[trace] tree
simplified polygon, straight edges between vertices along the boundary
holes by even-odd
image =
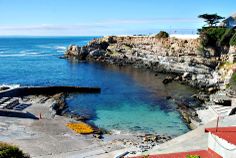
[[[199,15],[198,18],[200,18],[204,19],[206,23],[207,23],[209,27],[216,26],[220,21],[221,20],[226,18],[220,16],[216,14],[201,14],[203,15]]]

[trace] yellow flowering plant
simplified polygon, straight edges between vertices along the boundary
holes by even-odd
[[[66,126],[71,129],[77,133],[82,134],[89,134],[94,133],[94,129],[89,125],[85,123],[81,123],[83,122],[79,123],[68,123]]]

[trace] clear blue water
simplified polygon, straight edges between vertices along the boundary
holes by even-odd
[[[91,86],[99,86],[102,90],[102,94],[93,94],[71,95],[67,100],[71,110],[82,115],[91,116],[91,122],[100,127],[110,130],[125,132],[139,132],[165,134],[176,136],[184,133],[189,130],[176,111],[175,105],[170,101],[168,101],[164,98],[168,95],[175,97],[187,97],[193,94],[195,91],[188,87],[176,83],[172,83],[167,86],[162,85],[163,74],[157,77],[151,72],[144,70],[139,70],[128,67],[120,68],[120,67],[91,63],[64,60],[58,58],[63,55],[66,46],[70,44],[86,45],[93,37],[36,37],[33,38],[23,37],[0,38],[0,84],[8,84],[33,85],[37,86],[42,85],[68,85]]]

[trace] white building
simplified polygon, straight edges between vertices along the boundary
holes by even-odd
[[[223,158],[235,158],[236,156],[236,127],[224,127],[222,128],[216,128],[206,129],[206,132],[209,132],[208,139],[208,151],[209,149],[213,151],[217,154]]]
[[[228,28],[236,28],[236,13],[232,15],[224,20],[223,19],[223,23],[220,25],[222,25]]]

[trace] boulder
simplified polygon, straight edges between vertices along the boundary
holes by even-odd
[[[95,57],[104,56],[106,52],[107,51],[97,49],[92,51],[89,53],[90,56]]]
[[[5,86],[1,86],[3,87],[0,87],[0,91],[2,91],[10,89],[10,87]]]
[[[85,46],[81,47],[81,48],[79,56],[80,59],[85,60],[88,54],[89,54],[88,50],[86,46]]]
[[[162,80],[163,84],[167,84],[173,81],[173,77],[167,76],[169,77],[166,77],[163,81]]]
[[[229,57],[228,61],[231,63],[235,63],[236,61],[236,46],[230,46],[229,53],[228,57]]]
[[[79,46],[75,45],[70,45],[67,49],[65,53],[65,56],[69,57],[70,56],[78,56],[80,54],[80,50],[81,48]]]
[[[109,36],[108,39],[108,43],[115,44],[113,43],[117,43],[117,39],[116,41],[115,36]]]

